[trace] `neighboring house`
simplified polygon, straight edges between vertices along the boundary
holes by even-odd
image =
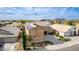
[[[8,42],[9,43],[18,41],[17,40],[17,38],[20,30],[16,27],[13,27],[9,25],[7,25],[0,28],[0,40],[4,40],[6,44]]]
[[[33,24],[30,24],[25,26],[27,36],[33,37],[32,38],[32,42],[34,43],[43,41],[44,35],[44,30],[40,27]]]
[[[79,24],[76,24],[76,33],[79,37]]]
[[[20,29],[16,28],[18,27],[9,26],[11,25],[7,25],[0,28],[1,29],[2,29],[11,33],[14,35],[18,35]]]
[[[3,49],[5,44],[10,43],[16,43],[18,38],[19,29],[17,27],[13,27],[9,25],[4,26],[0,27],[0,49],[4,50]]]
[[[76,34],[76,27],[74,26],[65,25],[61,24],[55,24],[51,25],[51,28],[55,30],[55,31],[59,33],[59,35],[64,36],[75,36]]]
[[[21,25],[21,22],[12,22],[14,23],[10,24],[12,27],[17,27],[18,29]]]

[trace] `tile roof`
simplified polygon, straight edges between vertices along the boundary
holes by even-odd
[[[18,34],[20,30],[16,27],[13,27],[9,25],[7,25],[0,28],[1,29],[8,31],[13,34],[15,35],[19,35]]]
[[[72,26],[61,24],[54,24],[50,26],[52,27],[50,28],[52,28],[57,31],[60,32],[66,32],[74,26]]]
[[[46,21],[37,21],[33,23],[40,26],[50,26],[51,25],[50,22]]]

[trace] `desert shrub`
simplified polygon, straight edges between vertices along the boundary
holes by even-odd
[[[69,38],[65,38],[65,40],[66,42],[72,40]]]
[[[65,38],[63,36],[59,36],[59,40],[64,41],[65,41]]]
[[[56,31],[53,31],[52,34],[55,35],[56,35]]]
[[[32,41],[33,40],[31,36],[29,36],[28,40],[29,38],[29,41]]]
[[[60,38],[57,40],[64,41],[64,39],[62,38]]]
[[[58,37],[64,39],[64,37],[62,36],[60,36]]]
[[[31,48],[27,48],[28,51],[33,49],[31,49]]]
[[[54,34],[58,37],[59,35],[59,33]]]
[[[30,45],[34,48],[32,49],[36,49],[36,47],[35,43],[33,43]]]
[[[42,42],[46,44],[44,45],[53,44],[53,42],[47,41]]]
[[[64,38],[63,36],[59,36],[59,40],[62,41],[66,42],[72,40],[69,38]]]

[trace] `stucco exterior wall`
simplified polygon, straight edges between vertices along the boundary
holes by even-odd
[[[29,31],[29,33],[33,40],[33,42],[38,42],[43,41],[44,34],[44,30],[39,28],[38,26],[37,28],[35,28]]]
[[[68,31],[64,33],[64,36],[70,36],[72,33]]]
[[[59,35],[64,36],[64,33],[63,32],[59,32]]]
[[[30,30],[26,29],[26,34],[29,35],[29,31]]]
[[[79,37],[79,29],[77,27],[76,32],[76,33]]]

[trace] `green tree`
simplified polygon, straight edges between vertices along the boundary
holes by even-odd
[[[26,50],[27,48],[26,49],[27,40],[25,28],[24,26],[22,30],[22,34],[23,44],[23,49]]]
[[[22,39],[23,43],[22,41],[23,45],[23,49],[26,50],[28,48],[26,47],[27,41],[27,36],[26,38],[27,34],[26,36],[25,25],[23,24],[27,23],[23,20],[21,20],[22,26]]]

